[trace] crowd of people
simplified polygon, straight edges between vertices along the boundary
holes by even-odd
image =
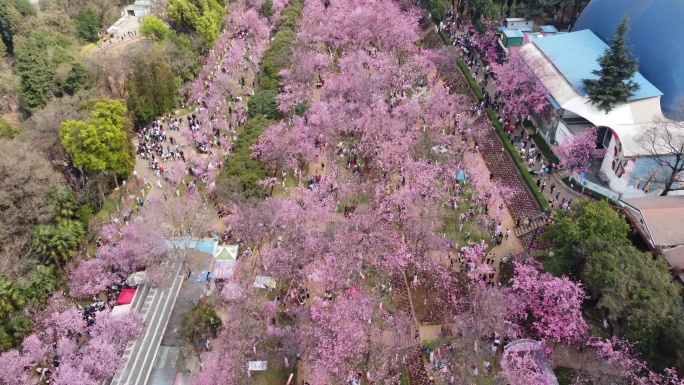
[[[107,42],[108,45],[112,45],[123,42],[127,39],[132,39],[136,37],[137,37],[137,30],[130,30],[132,31],[127,31],[118,35],[114,33],[113,33],[109,35],[103,35],[107,38],[103,42]]]
[[[124,279],[119,284],[110,286],[98,296],[94,296],[89,304],[85,305],[77,304],[83,322],[85,326],[85,333],[72,333],[69,337],[79,349],[79,355],[84,353],[84,345],[92,338],[90,330],[96,323],[99,316],[105,311],[110,311],[115,305],[118,297],[122,289],[127,288],[131,288]],[[45,383],[49,385],[54,383],[54,375],[59,372],[62,358],[57,354],[58,350],[57,342],[53,342],[52,349],[55,354],[41,362],[36,369],[41,378],[41,383]]]

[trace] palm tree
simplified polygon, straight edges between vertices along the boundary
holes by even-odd
[[[77,204],[74,195],[67,189],[58,189],[49,196],[53,204],[53,218],[56,223],[60,223],[67,220],[73,219],[75,216]]]
[[[26,275],[18,280],[17,285],[27,300],[33,303],[44,303],[47,298],[47,295],[57,290],[60,283],[59,279],[55,275],[54,266],[38,265],[31,268],[30,272]]]
[[[40,225],[35,228],[32,234],[32,242],[36,252],[44,258],[51,258],[57,267],[62,271],[60,261],[67,261],[76,254],[78,247],[84,236],[84,231],[82,225],[76,221],[66,220],[61,222],[58,226],[46,225]]]
[[[5,318],[22,308],[26,303],[26,299],[23,294],[15,284],[11,281],[0,278],[0,318]]]

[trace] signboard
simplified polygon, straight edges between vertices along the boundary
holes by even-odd
[[[606,197],[614,201],[619,201],[619,194],[609,189],[605,188],[585,179],[586,174],[581,172],[580,176],[573,176],[573,179],[583,187],[593,191]]]
[[[563,122],[563,120],[559,120],[557,127],[555,139],[555,141],[558,145],[562,144],[567,140],[572,139],[574,136],[568,129]]]

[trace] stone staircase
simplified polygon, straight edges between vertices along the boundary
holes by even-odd
[[[531,217],[540,212],[540,207],[532,193],[523,179],[512,158],[508,152],[502,150],[503,144],[501,140],[494,130],[492,129],[486,131],[483,138],[479,143],[481,154],[487,163],[490,170],[494,175],[496,182],[506,187],[511,191],[511,195],[504,198],[511,214],[516,221],[519,218]],[[477,119],[488,119],[484,115]]]
[[[422,351],[422,346],[418,344],[408,348],[406,363],[407,372],[409,379],[409,384],[416,385],[428,384],[429,379],[425,367],[425,362]]]
[[[108,384],[113,385],[146,385],[152,371],[154,362],[164,333],[185,276],[181,274],[181,262],[167,264],[165,282],[170,282],[167,287],[151,288],[142,285],[138,290],[132,302],[132,311],[138,311],[143,318],[145,324],[142,336],[129,344],[125,349],[123,357],[124,364],[116,373],[114,377]]]
[[[407,281],[404,274],[395,274],[389,279],[392,287],[392,298],[397,312],[414,319],[414,323],[410,331],[409,335],[399,342],[399,345],[407,349],[406,367],[410,384],[419,385],[428,384],[428,378],[422,353],[420,341],[414,337],[419,331],[418,324],[411,306],[408,290]]]
[[[539,215],[530,220],[530,224],[526,225],[521,221],[521,226],[514,229],[515,235],[519,238],[524,236],[538,229],[542,229],[538,232],[543,232],[543,230],[547,225],[545,218]]]

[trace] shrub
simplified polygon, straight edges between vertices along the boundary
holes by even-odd
[[[468,68],[462,60],[458,59],[458,65],[461,70],[466,78],[472,90],[479,101],[483,100],[484,97],[477,83],[470,72]]]
[[[280,117],[276,97],[278,92],[274,90],[265,90],[256,92],[255,95],[250,98],[248,102],[248,116],[251,118],[261,116],[271,119],[276,119]]]
[[[74,21],[76,28],[78,37],[86,42],[94,42],[98,40],[98,33],[101,26],[101,22],[97,14],[90,8],[87,8],[80,11]]]
[[[153,15],[150,15],[145,18],[140,26],[139,30],[141,34],[146,37],[152,38],[158,41],[163,41],[166,37],[168,33],[168,28],[164,22]]]
[[[12,125],[12,124],[1,118],[0,119],[0,139],[12,139],[18,134],[21,132],[21,129]]]

